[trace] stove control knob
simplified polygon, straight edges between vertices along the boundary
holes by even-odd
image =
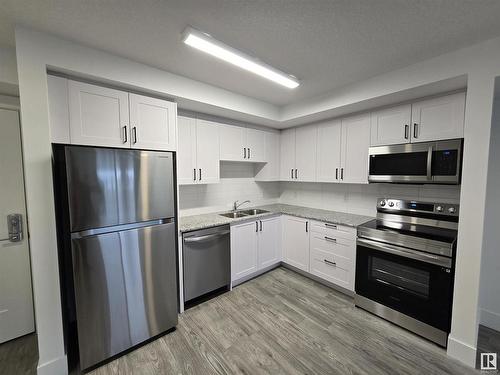
[[[441,206],[437,206],[436,209],[437,212],[443,212],[443,207]]]
[[[450,207],[449,206],[448,211],[450,214],[454,214],[456,211],[455,207]]]
[[[379,201],[381,202],[379,203],[381,207],[384,207],[386,205],[386,201],[385,200],[381,200],[383,201]]]
[[[390,207],[393,207],[394,206],[394,202],[390,201],[389,204]]]

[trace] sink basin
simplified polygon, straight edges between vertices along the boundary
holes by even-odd
[[[270,211],[259,209],[251,209],[242,211],[241,212],[247,215],[255,215],[269,212]]]
[[[223,216],[229,218],[239,218],[243,217],[248,216],[248,214],[241,212],[227,212],[229,213],[220,214],[220,216]]]

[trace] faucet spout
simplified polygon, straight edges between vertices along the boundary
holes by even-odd
[[[239,204],[237,199],[233,204],[233,208],[235,212],[240,206],[241,206],[246,203],[250,203],[251,202],[250,200],[246,200],[240,203]]]

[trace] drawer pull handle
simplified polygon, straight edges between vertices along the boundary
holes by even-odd
[[[336,225],[325,223],[325,226],[329,228],[336,229],[337,229],[337,225]]]
[[[335,243],[338,241],[334,238],[328,237],[329,236],[324,236],[324,239],[328,241],[330,241]]]
[[[324,262],[329,265],[336,266],[336,262],[333,262],[326,259],[324,259]]]

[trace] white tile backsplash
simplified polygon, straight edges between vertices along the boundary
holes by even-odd
[[[179,191],[179,201],[180,215],[185,216],[217,211],[230,210],[235,200],[243,201],[249,199],[252,206],[265,204],[278,203],[280,198],[280,182],[256,182],[254,179],[255,174],[254,169],[254,164],[250,163],[226,162],[221,162],[221,176],[220,183],[204,185],[190,185],[180,186]]]
[[[226,162],[221,162],[221,179],[219,184],[180,186],[179,202],[181,216],[193,215],[210,212],[228,210],[232,208],[232,203],[236,200],[251,200],[251,206],[275,203],[284,203],[372,216],[376,214],[376,198],[385,197],[411,199],[449,203],[458,203],[460,198],[460,186],[379,184],[345,184],[323,183],[279,182],[255,182],[254,177],[254,165],[250,163]]]
[[[376,204],[377,198],[384,197],[421,200],[422,201],[432,201],[448,203],[459,203],[460,195],[460,186],[379,184],[348,184],[280,182],[280,203],[299,205],[364,215],[376,216]]]

